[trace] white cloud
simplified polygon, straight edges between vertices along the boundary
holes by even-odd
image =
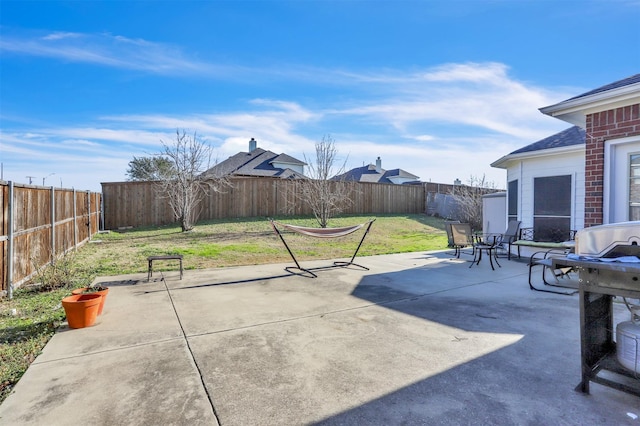
[[[389,79],[377,78],[374,82],[390,95],[372,100],[365,100],[343,109],[335,108],[330,112],[335,115],[351,115],[361,117],[368,122],[386,123],[399,131],[410,134],[419,133],[414,127],[428,128],[431,123],[439,125],[445,123],[452,125],[473,126],[479,134],[490,132],[509,135],[521,140],[541,138],[558,128],[558,122],[539,113],[538,108],[571,97],[568,92],[564,98],[561,93],[553,92],[514,80],[507,75],[507,66],[494,63],[477,64],[448,64],[402,79],[395,77]]]
[[[248,101],[245,108],[208,114],[204,113],[113,115],[97,117],[94,122],[76,123],[72,126],[32,128],[21,132],[3,130],[3,161],[18,163],[17,156],[32,158],[44,170],[51,170],[64,179],[63,168],[67,168],[69,174],[80,176],[82,169],[89,168],[90,179],[73,184],[78,187],[87,182],[123,180],[130,158],[160,152],[162,141],[170,143],[175,137],[175,129],[194,131],[203,139],[214,145],[219,161],[246,149],[251,136],[257,139],[259,147],[303,159],[314,155],[314,145],[327,132],[334,137],[340,156],[349,158],[349,168],[374,162],[377,156],[382,157],[384,169],[400,168],[417,175],[423,180],[448,183],[458,178],[465,182],[470,176],[486,175],[488,180],[502,184],[504,171],[489,168],[490,163],[516,149],[550,135],[569,126],[559,121],[545,116],[537,109],[574,95],[518,81],[510,77],[506,64],[488,63],[448,64],[405,75],[400,71],[342,73],[342,84],[349,80],[353,85],[338,100],[317,98],[311,106],[300,100],[283,97],[279,99],[259,98]],[[134,46],[147,46],[147,41],[111,37],[113,42]],[[59,34],[58,40],[75,39],[75,35]],[[337,72],[325,69],[323,76]]]
[[[75,149],[93,149],[100,146],[99,144],[93,141],[78,139],[71,139],[67,140],[62,140],[60,144],[71,147]]]
[[[58,40],[72,38],[78,38],[82,37],[82,34],[78,33],[68,32],[55,32],[53,33],[52,33],[42,37],[42,40],[50,41],[51,40]]]
[[[235,71],[228,68],[198,61],[187,57],[180,48],[166,44],[150,42],[140,39],[133,39],[108,33],[96,34],[61,32],[57,32],[38,37],[30,35],[26,36],[21,35],[17,36],[5,31],[0,42],[0,52],[11,53],[17,55],[39,56],[62,59],[68,61],[94,64],[119,68],[139,70],[155,74],[178,75],[207,75],[228,74]]]
[[[455,64],[451,63],[438,66],[420,75],[425,81],[440,82],[469,82],[500,85],[507,77],[507,72],[508,68],[505,64],[497,63],[473,63]]]

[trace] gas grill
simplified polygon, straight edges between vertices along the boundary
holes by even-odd
[[[626,301],[640,299],[640,227],[640,221],[611,224],[591,227],[578,231],[576,238],[575,254],[557,260],[558,265],[573,267],[579,274],[581,349],[582,380],[575,390],[588,393],[590,381],[640,396],[640,319],[632,313],[630,321],[618,324],[617,345],[614,339],[613,297],[622,297]]]
[[[640,256],[640,221],[633,221],[596,226],[583,229],[577,232],[575,239],[575,251],[576,255],[588,257],[610,259],[625,256]]]

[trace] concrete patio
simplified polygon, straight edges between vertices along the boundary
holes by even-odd
[[[500,260],[502,267],[492,271],[487,260],[469,269],[469,256],[454,260],[449,252],[427,253],[422,252],[358,258],[370,271],[355,268],[323,268],[329,261],[301,262],[319,275],[315,279],[287,274],[282,264],[186,271],[182,281],[178,272],[156,273],[149,283],[145,274],[98,278],[111,288],[103,314],[93,327],[74,330],[62,326],[0,408],[0,424],[70,425],[75,424],[108,425],[285,425],[318,424],[326,425],[469,424],[640,425],[640,398],[592,383],[590,396],[573,391],[580,380],[579,312],[578,295],[566,296],[530,291],[527,284],[527,266],[523,262]],[[617,306],[617,319],[629,319],[625,307]]]

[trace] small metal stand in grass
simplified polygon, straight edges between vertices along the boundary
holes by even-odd
[[[180,268],[180,281],[183,277],[183,255],[173,254],[175,255],[162,255],[150,256],[147,258],[148,262],[148,274],[147,281],[149,282],[153,274],[153,261],[163,260],[161,261],[170,260],[179,260]]]

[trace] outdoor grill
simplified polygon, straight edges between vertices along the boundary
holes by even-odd
[[[591,227],[578,231],[576,237],[575,253],[557,262],[572,267],[578,271],[579,279],[582,381],[575,390],[589,393],[589,383],[594,382],[640,396],[640,321],[639,310],[633,306],[633,301],[640,298],[640,221],[611,224]],[[614,342],[613,297],[622,297],[631,312],[630,321],[620,322]]]
[[[640,221],[625,222],[591,227],[580,230],[576,235],[575,240],[575,251],[577,255],[598,258],[614,258],[624,256],[640,256]]]

